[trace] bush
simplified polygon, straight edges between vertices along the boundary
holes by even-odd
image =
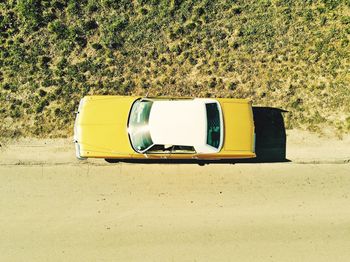
[[[60,21],[58,20],[56,20],[48,24],[48,28],[49,32],[54,33],[57,37],[61,39],[68,38],[69,31],[66,25]]]
[[[49,64],[51,61],[51,57],[47,56],[43,56],[39,58],[40,67],[44,68],[48,68]]]
[[[197,60],[192,57],[190,57],[189,60],[190,64],[194,66],[195,65],[197,64]]]
[[[238,6],[234,6],[232,9],[232,13],[236,15],[238,15],[242,13],[242,8]]]
[[[237,87],[237,83],[235,82],[230,82],[228,86],[228,89],[232,91],[236,89]]]
[[[98,43],[93,43],[91,46],[93,49],[98,50],[102,49],[102,45],[101,45]]]
[[[86,47],[87,43],[87,40],[85,36],[79,36],[75,38],[75,42],[81,47],[83,48]]]
[[[12,83],[4,83],[2,86],[2,87],[4,90],[8,90],[12,92],[16,92],[18,90],[18,86]]]
[[[19,118],[21,116],[21,112],[20,112],[19,108],[16,107],[16,108],[10,111],[11,112],[10,115],[12,118]]]
[[[86,22],[85,21],[83,28],[84,26],[84,30],[88,31],[97,29],[98,27],[98,23],[94,20],[90,20]]]
[[[54,115],[58,117],[62,115],[61,109],[59,108],[55,108],[54,113]]]
[[[216,87],[217,83],[217,81],[215,77],[211,79],[209,83],[209,87],[212,88]]]
[[[32,29],[37,30],[39,27],[41,23],[42,19],[42,5],[40,0],[18,0],[16,8],[17,8],[19,14],[23,19],[23,24]]]
[[[350,24],[350,16],[345,16],[341,18],[341,20],[342,24],[346,25]]]
[[[346,126],[349,131],[350,129],[350,117],[347,117],[346,120]]]
[[[46,96],[47,92],[41,89],[39,91],[39,96],[42,97]]]
[[[49,105],[49,101],[48,100],[44,100],[40,102],[38,106],[37,104],[36,111],[36,113],[41,113],[44,109],[45,107]]]

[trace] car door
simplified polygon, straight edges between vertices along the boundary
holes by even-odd
[[[221,157],[219,157],[217,153],[207,153],[205,154],[199,154],[195,157],[199,160],[210,160],[221,159]]]

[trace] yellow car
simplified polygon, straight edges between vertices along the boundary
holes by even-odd
[[[209,98],[158,98],[127,96],[86,96],[80,102],[74,126],[74,139],[77,159],[96,158],[103,158],[107,161],[153,159],[186,159],[213,160],[247,158],[255,158],[255,139],[253,115],[251,102],[245,99]]]

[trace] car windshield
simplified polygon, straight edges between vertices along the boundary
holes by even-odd
[[[133,105],[131,109],[129,119],[128,130],[131,142],[134,149],[139,152],[143,151],[151,146],[153,142],[151,138],[148,124],[149,118],[150,113],[153,102],[146,100],[137,100]]]
[[[216,148],[219,148],[220,144],[220,114],[217,103],[208,103],[206,104],[207,124],[207,144]]]

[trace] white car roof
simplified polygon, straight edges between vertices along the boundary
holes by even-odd
[[[197,98],[199,99],[187,100],[154,100],[150,113],[149,120],[150,135],[154,144],[171,145],[193,146],[197,152],[206,153],[216,152],[216,149],[206,144],[207,138],[207,120],[205,103],[211,102],[212,103],[217,101],[212,99],[211,99]]]

